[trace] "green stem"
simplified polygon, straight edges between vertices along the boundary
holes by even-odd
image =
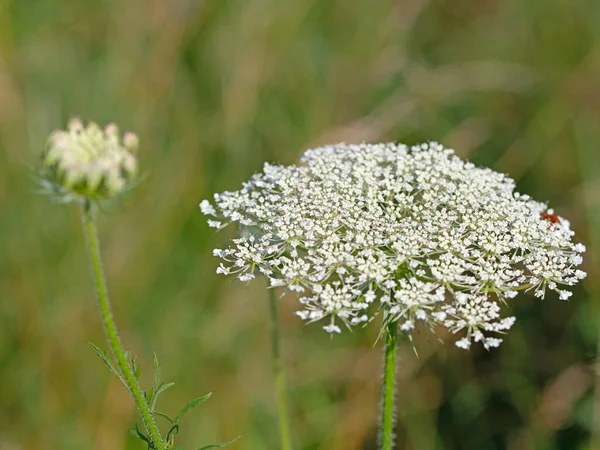
[[[592,425],[591,441],[590,450],[600,450],[600,374],[596,374],[595,381],[593,400]],[[600,338],[597,343],[597,355],[600,355]],[[597,313],[595,317],[599,317]]]
[[[383,395],[380,429],[380,450],[390,450],[394,448],[395,400],[395,393],[397,352],[398,330],[396,322],[390,322],[387,326],[385,351],[384,374],[382,388],[382,397]]]
[[[155,450],[166,450],[165,444],[155,423],[145,396],[142,391],[124,352],[112,313],[106,285],[96,227],[94,206],[87,199],[82,206],[83,225],[91,261],[92,274],[94,279],[97,298],[105,331],[113,353],[123,374],[129,390],[141,415],[142,421]]]
[[[283,362],[280,350],[280,340],[277,313],[276,301],[274,289],[268,289],[269,295],[270,326],[272,345],[273,368],[274,374],[278,408],[278,414],[280,441],[280,450],[290,450],[292,449],[288,417],[286,397],[285,381],[283,369]]]

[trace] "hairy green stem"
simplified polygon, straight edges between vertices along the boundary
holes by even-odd
[[[583,185],[588,186],[593,186],[600,182],[600,175],[598,169],[600,162],[600,155],[597,149],[597,144],[600,134],[597,125],[597,118],[590,113],[585,113],[580,116],[575,124],[575,133],[577,145],[576,153],[578,158]],[[592,189],[584,189],[582,192],[584,199],[587,227],[589,231],[589,238],[592,254],[600,255],[600,210],[597,200],[597,193]],[[600,450],[600,371],[596,370],[594,385],[593,407],[591,427],[591,435],[590,450]],[[590,306],[590,312],[595,318],[597,333],[600,329],[600,304],[599,300],[600,286],[597,282],[599,270],[598,262],[592,258],[589,273],[589,282],[590,296],[588,301]],[[596,358],[600,358],[600,334],[597,338]]]
[[[274,289],[268,289],[269,295],[270,326],[272,345],[273,368],[278,408],[278,416],[280,440],[280,450],[291,450],[292,448],[288,418],[285,383],[283,368],[283,362],[280,350],[280,340],[277,313],[276,299]]]
[[[398,332],[397,323],[393,321],[387,325],[386,334],[384,371],[382,386],[382,407],[380,429],[379,440],[380,438],[380,450],[391,450],[394,446],[395,437],[394,433],[395,417],[395,393],[397,352]]]
[[[141,415],[142,421],[155,450],[166,450],[164,442],[156,425],[145,396],[142,391],[124,352],[112,313],[106,285],[96,227],[94,206],[87,200],[83,204],[82,211],[84,230],[90,258],[93,278],[102,320],[109,344],[121,370],[129,390]]]
[[[593,406],[592,417],[591,435],[590,450],[600,450],[600,373],[596,373],[594,384]],[[597,343],[597,355],[600,355],[600,337]],[[596,314],[597,317],[600,317],[597,313]]]

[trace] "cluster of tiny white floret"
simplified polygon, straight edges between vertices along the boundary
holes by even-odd
[[[109,199],[121,193],[136,176],[138,171],[136,155],[139,140],[135,134],[127,132],[121,137],[116,124],[110,124],[103,129],[92,121],[86,126],[78,119],[72,119],[66,130],[57,130],[52,133],[42,156],[43,171],[42,178],[46,185],[66,200],[79,197],[87,197],[101,199]]]
[[[383,311],[385,321],[397,321],[399,328],[408,334],[421,323],[430,328],[445,327],[453,333],[464,331],[466,335],[455,344],[468,350],[472,342],[481,342],[486,348],[497,347],[501,341],[497,336],[513,326],[514,317],[502,318],[500,306],[520,292],[529,290],[542,299],[548,290],[557,292],[560,299],[567,300],[572,293],[563,287],[573,286],[587,275],[579,269],[585,247],[572,242],[573,233],[567,220],[554,214],[547,206],[515,191],[515,182],[506,175],[463,161],[435,142],[412,147],[390,144],[333,145],[306,151],[299,166],[265,165],[263,173],[257,174],[238,191],[215,194],[213,203],[205,200],[199,205],[203,213],[213,217],[208,224],[219,229],[235,221],[240,227],[240,234],[227,249],[216,249],[213,253],[224,261],[216,271],[225,275],[234,274],[242,281],[252,280],[258,271],[268,278],[272,287],[283,286],[300,294],[303,307],[297,314],[307,321],[328,320],[324,328],[328,333],[339,333],[341,323],[351,328],[369,321],[378,313]]]

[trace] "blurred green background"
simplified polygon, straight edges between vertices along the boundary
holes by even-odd
[[[137,420],[131,401],[85,341],[105,345],[90,280],[77,207],[56,206],[37,193],[32,171],[47,134],[75,115],[104,124],[112,121],[139,134],[146,180],[121,202],[108,208],[100,223],[109,286],[124,342],[138,355],[146,385],[151,382],[152,350],[158,353],[166,379],[178,383],[162,399],[162,410],[172,413],[193,396],[213,391],[213,398],[185,419],[179,443],[191,449],[244,434],[230,449],[277,449],[278,441],[270,361],[266,293],[260,279],[247,286],[214,274],[218,261],[210,253],[227,239],[227,232],[215,235],[198,210],[198,202],[218,191],[237,188],[266,162],[294,163],[305,148],[335,142],[438,140],[476,163],[507,172],[517,180],[519,190],[549,202],[568,219],[589,250],[584,265],[589,274],[569,302],[521,296],[511,304],[518,321],[499,350],[465,352],[418,336],[419,359],[406,344],[402,349],[399,375],[398,448],[415,450],[590,449],[593,426],[594,391],[600,297],[600,5],[599,0],[139,0],[0,0],[0,450],[143,449],[127,432]],[[295,449],[375,450],[382,351],[373,347],[378,327],[329,339],[318,325],[306,327],[294,314],[296,300],[292,296],[280,302]]]

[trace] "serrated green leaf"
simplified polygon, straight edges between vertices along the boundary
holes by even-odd
[[[136,379],[139,379],[141,370],[135,359],[135,356],[132,355],[130,360],[133,373]]]
[[[168,382],[170,383],[165,383],[161,385],[157,392],[157,395],[165,391],[174,385],[175,385],[175,382]]]
[[[219,448],[222,448],[229,445],[238,440],[241,436],[241,435],[232,440],[224,443],[211,445],[200,448],[199,450],[207,450]]]
[[[145,391],[142,391],[143,394],[146,400],[149,405],[152,403],[154,394],[154,390],[152,388],[149,392]]]
[[[154,351],[153,355],[154,373],[154,380],[153,389],[155,392],[158,388],[160,384],[160,378],[161,370],[159,362],[156,354]]]
[[[96,353],[110,369],[114,372],[116,372],[116,369],[113,364],[111,360],[106,354],[106,353],[94,344],[88,340],[88,344],[93,347]]]
[[[208,394],[202,397],[193,400],[183,407],[177,415],[174,422],[178,423],[181,418],[186,413],[197,406],[202,404],[206,401],[211,397],[212,393],[208,393]]]
[[[113,363],[109,356],[102,350],[93,343],[88,341],[88,344],[92,346],[96,353],[102,360],[109,369],[120,381],[127,390],[129,392],[130,392],[129,388],[126,382],[121,373]]]
[[[165,391],[171,387],[176,383],[173,382],[168,382],[170,383],[165,383],[160,385],[157,391],[154,393],[150,402],[151,404],[151,409],[154,410],[156,406],[156,403],[160,394]]]
[[[139,367],[135,361],[135,358],[130,350],[128,350],[124,352],[124,354],[125,360],[128,361],[131,368],[136,379],[140,378],[139,377]]]
[[[136,437],[142,440],[150,445],[151,443],[149,439],[142,433],[141,433],[136,424],[136,428],[134,431],[133,429],[129,430],[129,434],[134,437]]]

